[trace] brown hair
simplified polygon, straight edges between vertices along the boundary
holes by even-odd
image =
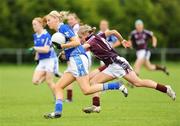
[[[39,22],[42,26],[43,27],[47,26],[46,25],[46,20],[43,16],[43,18],[39,17],[36,17],[32,20],[35,20]]]
[[[63,22],[65,20],[66,20],[69,13],[68,11],[61,11],[59,12],[55,10],[51,11],[48,15],[59,19],[59,20]]]

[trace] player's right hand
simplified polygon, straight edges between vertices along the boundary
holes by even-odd
[[[32,46],[31,48],[28,48],[28,52],[31,53],[35,52],[35,50]]]

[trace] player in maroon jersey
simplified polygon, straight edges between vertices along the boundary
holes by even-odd
[[[129,38],[131,39],[129,40],[132,44],[133,47],[136,51],[137,58],[135,62],[134,69],[138,76],[141,67],[143,66],[141,65],[145,65],[145,67],[149,70],[158,70],[162,71],[166,74],[169,75],[169,72],[167,72],[166,67],[164,67],[157,65],[151,63],[150,61],[150,57],[151,53],[147,46],[148,46],[148,40],[152,40],[152,46],[155,48],[157,45],[157,40],[155,36],[152,34],[154,33],[145,29],[144,30],[144,26],[142,20],[137,20],[135,23],[135,25],[136,29],[132,31]]]
[[[109,81],[116,79],[114,78],[122,77],[137,87],[145,87],[155,89],[167,94],[175,101],[176,95],[175,93],[169,85],[164,86],[164,85],[158,83],[151,80],[145,79],[140,79],[133,70],[126,59],[120,56],[116,52],[105,39],[106,39],[107,36],[114,34],[122,44],[123,46],[128,47],[131,45],[125,40],[122,37],[116,30],[111,30],[107,31],[104,33],[94,34],[95,30],[95,28],[91,28],[90,26],[86,25],[82,26],[81,26],[78,32],[79,38],[80,36],[81,41],[86,41],[85,45],[84,43],[84,48],[89,48],[96,58],[104,62],[107,67],[101,72],[91,79],[91,84],[103,83]],[[82,110],[87,113],[96,112],[100,112],[100,105],[98,108],[98,101],[100,101],[100,100],[99,96],[96,101],[97,102],[97,106],[95,105],[86,108]]]

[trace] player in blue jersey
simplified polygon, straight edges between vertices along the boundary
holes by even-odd
[[[169,75],[169,71],[168,73],[166,67],[160,66],[161,65],[152,64],[150,61],[151,52],[150,51],[148,47],[148,41],[151,40],[152,42],[152,46],[155,48],[157,45],[157,40],[152,31],[151,31],[144,29],[143,21],[141,20],[136,20],[135,25],[135,27],[136,29],[132,31],[129,38],[130,38],[129,42],[132,43],[133,48],[137,51],[136,52],[137,58],[135,62],[134,69],[137,75],[138,75],[140,70],[143,64],[148,70],[157,71],[161,71],[168,75]]]
[[[68,26],[69,24],[76,35],[77,35],[78,29],[79,31],[80,24],[80,20],[76,14],[74,13],[69,13],[67,17]],[[66,87],[67,97],[65,101],[68,102],[72,102],[73,98],[73,84],[70,85]]]
[[[72,29],[69,25],[63,23],[64,18],[67,15],[63,12],[51,11],[46,17],[49,28],[57,31],[65,35],[66,40],[65,44],[57,45],[55,46],[60,49],[64,49],[66,58],[67,62],[68,60],[68,65],[67,69],[62,76],[60,80],[56,83],[55,88],[56,99],[55,108],[54,112],[47,114],[43,116],[48,119],[51,118],[57,118],[61,117],[62,113],[62,109],[63,91],[65,87],[66,87],[73,82],[76,81],[79,85],[82,91],[85,95],[90,95],[90,94],[105,90],[119,90],[125,94],[127,94],[127,89],[119,82],[114,82],[97,84],[90,86],[88,71],[88,58],[87,58],[85,50],[81,44],[78,37],[75,34]]]
[[[36,85],[38,85],[45,81],[46,81],[54,96],[54,86],[53,77],[54,73],[57,73],[58,69],[58,62],[56,54],[52,46],[51,37],[51,36],[44,28],[46,24],[46,22],[44,22],[44,19],[40,17],[37,17],[33,19],[32,23],[33,29],[35,33],[34,35],[33,33],[34,42],[34,46],[30,49],[33,50],[36,52],[36,60],[39,60],[39,62],[35,70],[33,75],[32,82]]]

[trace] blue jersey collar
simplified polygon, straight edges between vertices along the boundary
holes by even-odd
[[[58,24],[57,31],[60,29],[61,25],[64,25],[64,23],[62,22]]]
[[[42,35],[47,33],[47,30],[45,29],[41,32],[43,33],[37,34],[36,32],[36,36],[39,37]]]

